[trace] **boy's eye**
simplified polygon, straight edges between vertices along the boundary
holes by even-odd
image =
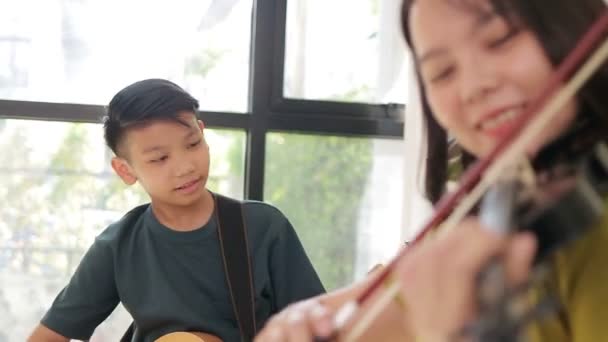
[[[201,143],[201,140],[197,140],[196,142],[192,143],[189,144],[189,147],[195,147]]]

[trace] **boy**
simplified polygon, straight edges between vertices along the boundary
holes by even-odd
[[[134,340],[152,341],[173,331],[199,331],[217,336],[226,342],[241,340],[225,278],[214,212],[215,208],[213,196],[205,187],[209,168],[209,151],[204,137],[203,124],[197,117],[198,102],[180,87],[166,80],[150,79],[132,84],[119,92],[111,101],[104,121],[105,139],[108,146],[115,154],[111,167],[128,186],[139,182],[151,198],[150,204],[131,226],[126,226],[123,219],[111,225],[99,235],[82,260],[69,283],[59,294],[53,304],[31,336],[29,341],[67,341],[71,339],[89,339],[95,329],[121,301],[135,321]],[[243,214],[251,256],[257,325],[260,329],[269,316],[295,301],[319,294],[324,290],[290,223],[276,208],[260,202],[244,201]]]

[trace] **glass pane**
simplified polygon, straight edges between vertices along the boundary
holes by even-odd
[[[141,0],[66,0],[48,1],[26,0],[0,1],[0,98],[20,100],[100,104],[107,104],[115,92],[134,81],[156,77],[169,79],[183,86],[199,99],[204,110],[245,112],[247,103],[250,35],[252,0],[234,0],[230,1],[204,0],[151,1]]]
[[[325,286],[330,289],[347,284],[367,273],[375,264],[383,262],[394,255],[401,242],[401,216],[403,185],[402,141],[273,133],[268,135],[268,145],[265,181],[265,200],[276,205],[286,214],[296,229]]]
[[[101,126],[96,124],[81,124],[54,122],[11,120],[0,120],[0,202],[0,266],[0,341],[23,341],[39,321],[61,288],[65,285],[84,252],[103,229],[135,205],[147,202],[147,196],[139,186],[126,187],[112,171],[109,164],[110,153],[104,146]],[[242,153],[245,137],[244,132],[206,129],[206,134],[212,155],[209,188],[237,198],[243,198],[242,178],[244,165]],[[120,306],[96,332],[95,341],[118,341],[132,319]]]
[[[403,103],[407,92],[407,68],[405,64],[405,46],[400,27],[399,18],[401,0],[335,0],[331,1],[317,0],[288,0],[285,69],[284,97],[352,102],[383,103]]]

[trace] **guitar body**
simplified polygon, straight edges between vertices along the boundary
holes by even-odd
[[[223,342],[220,338],[209,334],[197,332],[175,332],[163,336],[155,340],[155,342]]]

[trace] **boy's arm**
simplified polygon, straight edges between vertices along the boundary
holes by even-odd
[[[107,240],[96,239],[84,256],[66,287],[58,294],[50,308],[32,334],[32,338],[39,338],[42,342],[47,337],[65,337],[73,339],[86,340],[90,338],[97,326],[107,318],[120,301],[115,283],[113,254],[110,244]]]
[[[41,324],[39,324],[34,330],[30,336],[27,340],[27,342],[68,342],[70,339],[52,330]]]

